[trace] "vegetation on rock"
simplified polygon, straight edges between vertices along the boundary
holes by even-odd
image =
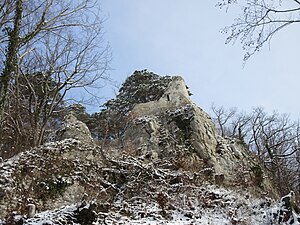
[[[58,133],[58,141],[54,141],[26,151],[0,163],[0,224],[8,225],[17,223],[30,224],[46,221],[43,215],[47,215],[48,220],[56,224],[58,217],[65,221],[61,224],[96,224],[113,223],[119,220],[139,223],[153,221],[165,223],[169,221],[178,222],[177,217],[186,224],[194,223],[207,224],[212,221],[221,224],[247,224],[260,225],[282,223],[298,220],[297,212],[298,208],[293,194],[292,207],[276,203],[270,198],[277,198],[277,190],[272,181],[272,174],[256,155],[241,143],[241,138],[223,136],[219,136],[211,119],[206,113],[191,102],[184,99],[182,104],[176,108],[167,101],[161,101],[165,106],[151,114],[139,116],[129,114],[136,104],[159,100],[175,81],[170,77],[162,77],[146,71],[136,72],[123,85],[118,96],[106,105],[105,109],[98,114],[89,116],[81,105],[76,104],[67,109],[74,112],[69,114]],[[90,142],[91,135],[87,128],[76,116],[91,126],[92,134],[100,142]],[[29,206],[38,212],[46,211],[33,216],[34,212],[28,212]],[[240,127],[236,128],[242,138],[244,130]],[[223,127],[223,134],[229,129]],[[150,85],[142,85],[144,81]],[[180,95],[176,101],[181,100]]]

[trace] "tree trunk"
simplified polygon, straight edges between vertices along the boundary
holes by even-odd
[[[19,50],[20,44],[20,29],[22,17],[22,15],[23,7],[22,9],[23,0],[16,0],[16,5],[14,18],[13,27],[12,29],[8,28],[7,30],[9,39],[8,41],[8,45],[4,67],[4,68],[0,76],[0,119],[1,121],[2,117],[6,100],[7,96],[7,92],[9,84],[12,78],[14,73],[17,71],[18,57],[17,55]]]

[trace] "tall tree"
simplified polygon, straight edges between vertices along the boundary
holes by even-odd
[[[6,98],[8,86],[16,69],[18,61],[18,53],[21,42],[20,37],[21,22],[22,18],[23,8],[23,0],[16,0],[15,4],[14,15],[13,23],[11,28],[7,26],[5,27],[4,32],[6,32],[8,40],[7,46],[7,50],[5,54],[5,59],[3,69],[0,78],[0,109],[3,113],[3,108]],[[5,10],[3,13],[2,17],[8,17],[9,11]],[[8,7],[4,2],[2,6],[2,12],[4,7]],[[3,25],[9,21],[2,21]],[[9,1],[7,1],[7,4],[13,4]]]
[[[0,112],[0,140],[0,149],[7,130],[15,130],[14,135],[19,134],[23,137],[29,130],[32,138],[31,147],[41,144],[44,139],[45,130],[48,125],[52,115],[56,112],[70,90],[76,88],[82,88],[87,89],[96,85],[97,81],[107,78],[105,74],[110,57],[109,46],[103,43],[102,26],[103,20],[100,16],[99,4],[97,0],[4,0],[0,5]]]
[[[259,51],[266,43],[268,43],[277,32],[290,25],[300,22],[300,0],[284,0],[286,1],[278,0],[222,0],[218,2],[218,6],[222,8],[227,8],[236,4],[241,8],[241,12],[240,16],[236,18],[233,24],[225,28],[224,31],[228,35],[226,43],[234,42],[239,39],[242,44],[243,48],[246,52],[244,56],[245,61],[255,53]]]

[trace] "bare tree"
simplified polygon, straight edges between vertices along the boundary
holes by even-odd
[[[0,110],[2,111],[0,119],[2,122],[1,133],[7,125],[10,130],[16,130],[15,134],[23,135],[25,127],[32,137],[31,146],[40,145],[44,140],[45,131],[51,117],[59,108],[66,95],[71,89],[78,88],[86,89],[95,86],[99,80],[108,78],[104,74],[107,69],[110,56],[108,46],[103,43],[102,32],[102,25],[103,19],[97,6],[97,0],[82,0],[78,1],[68,0],[18,0],[14,1],[6,0],[0,6],[0,27],[5,27],[0,32],[0,58],[4,60],[0,64],[3,69],[0,76]]]
[[[244,57],[245,61],[255,53],[259,51],[262,47],[264,45],[269,42],[276,33],[289,25],[299,23],[300,21],[300,0],[284,0],[286,1],[278,0],[221,0],[217,5],[222,8],[227,8],[232,5],[237,4],[241,7],[241,13],[239,17],[235,19],[234,23],[223,30],[228,35],[226,43],[233,42],[240,40],[246,53]]]
[[[237,111],[236,108],[232,108],[228,110],[224,109],[224,107],[223,106],[219,107],[217,107],[214,105],[212,105],[211,108],[214,115],[213,117],[214,117],[213,119],[219,128],[220,134],[222,137],[227,136],[232,136],[230,135],[229,126],[228,128],[231,119],[234,117]]]
[[[281,193],[283,194],[293,188],[298,191],[300,186],[299,173],[299,155],[300,149],[299,145],[300,137],[300,133],[299,122],[291,121],[288,115],[275,112],[271,114],[266,113],[263,108],[259,107],[255,108],[249,114],[239,113],[235,110],[230,109],[228,110],[223,107],[217,107],[213,106],[213,111],[215,115],[215,120],[222,136],[228,136],[240,139],[244,143],[248,145],[248,149],[253,152],[256,153],[259,159],[272,174],[275,183]]]
[[[77,74],[81,74],[81,80],[83,84],[83,73],[81,69],[84,65],[85,69],[89,68],[89,72],[96,72],[94,65],[100,62],[103,67],[103,62],[107,61],[107,57],[102,62],[104,50],[97,52],[102,42],[101,35],[102,19],[98,16],[99,11],[96,10],[97,5],[97,0],[87,0],[75,1],[69,0],[65,1],[59,0],[32,0],[22,1],[24,0],[10,1],[6,0],[2,6],[1,16],[2,20],[0,26],[5,27],[1,32],[0,58],[3,59],[2,72],[0,78],[0,108],[3,108],[8,87],[14,75],[21,66],[19,61],[27,57],[34,57],[33,54],[39,55],[36,61],[41,60],[40,57],[59,42],[62,46],[58,52],[56,47],[57,54],[66,54],[55,58],[66,61],[66,63],[59,62],[64,70],[68,69],[68,66],[72,65]],[[85,79],[85,84],[92,84],[99,77],[95,76],[88,81]],[[73,73],[66,75],[69,83],[74,81],[70,77]],[[92,57],[91,50],[96,47],[93,51],[95,57]],[[59,63],[50,57],[54,64]],[[62,52],[62,48],[68,49]],[[47,55],[53,55],[53,52]],[[77,47],[71,50],[69,49]]]
[[[252,150],[256,152],[261,159],[273,163],[273,159],[278,158],[287,157],[294,154],[296,150],[293,147],[296,140],[298,136],[297,127],[297,123],[291,121],[289,117],[285,114],[281,115],[275,112],[269,116],[262,108],[258,107],[253,110],[250,123],[251,129],[251,135],[248,142]]]
[[[229,129],[231,132],[231,136],[237,138],[244,143],[246,139],[248,134],[249,134],[250,130],[249,124],[251,120],[251,115],[247,115],[246,113],[240,112],[242,113],[237,113],[236,112],[235,117],[232,118],[231,122],[231,126]]]
[[[264,153],[264,143],[261,139],[262,127],[267,126],[273,119],[272,117],[268,117],[267,113],[260,107],[256,107],[258,108],[254,108],[252,114],[251,113],[250,127],[251,133],[250,131],[249,137],[247,142],[250,147],[252,151],[256,152],[256,153],[261,160]]]
[[[16,70],[17,65],[18,61],[18,56],[17,56],[20,44],[21,44],[20,35],[21,25],[23,10],[23,4],[22,0],[17,0],[15,3],[14,15],[12,25],[13,27],[11,28],[7,26],[4,30],[6,33],[8,38],[8,42],[6,48],[7,48],[6,52],[3,48],[1,52],[5,52],[5,59],[2,72],[0,78],[0,111],[3,111],[3,106],[5,102],[7,90],[13,74]],[[9,11],[5,10],[2,16],[5,18],[9,19],[9,14],[8,16]],[[9,21],[2,21],[2,24],[9,23]],[[8,7],[5,3],[3,3],[3,7]],[[12,2],[7,2],[8,5]]]

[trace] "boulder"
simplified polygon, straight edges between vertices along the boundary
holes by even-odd
[[[282,197],[281,199],[279,211],[277,212],[278,222],[279,224],[283,223],[290,224],[299,224],[300,220],[300,214],[299,216],[300,211],[299,207],[296,202],[296,199],[295,194],[292,190],[290,193]]]
[[[93,144],[93,139],[89,130],[86,124],[80,121],[76,118],[76,116],[71,113],[64,117],[63,123],[60,129],[56,131],[56,136],[55,140],[58,141],[71,138],[79,141],[86,144]]]

